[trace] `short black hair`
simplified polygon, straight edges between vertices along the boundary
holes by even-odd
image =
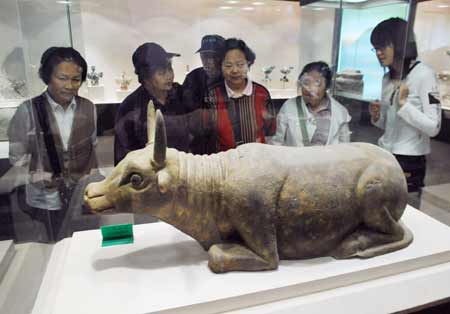
[[[43,54],[41,58],[39,71],[39,75],[43,82],[47,85],[49,84],[51,76],[54,70],[57,65],[63,62],[72,62],[76,64],[82,68],[82,82],[86,81],[87,72],[88,68],[85,60],[78,51],[71,47],[49,47]]]
[[[399,60],[403,59],[404,68],[407,69],[411,61],[416,59],[418,56],[417,46],[413,32],[408,30],[408,22],[400,18],[396,17],[385,20],[379,23],[373,30],[370,38],[371,44],[375,47],[385,47],[392,45],[394,49],[394,59]],[[403,71],[405,77],[407,71]]]
[[[331,85],[332,76],[332,72],[329,66],[326,62],[320,61],[316,61],[318,62],[313,62],[308,64],[304,66],[301,72],[298,77],[298,81],[304,75],[302,74],[308,73],[313,71],[317,71],[319,73],[325,78],[326,86],[327,90]]]
[[[256,57],[255,53],[252,51],[242,39],[232,38],[228,38],[230,39],[225,40],[223,47],[219,50],[219,54],[220,62],[222,63],[225,57],[226,53],[230,50],[237,49],[241,50],[244,54],[249,66],[253,65],[254,61],[255,61]]]

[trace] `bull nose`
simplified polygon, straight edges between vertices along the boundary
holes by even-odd
[[[85,196],[89,198],[92,198],[104,195],[105,193],[106,195],[106,187],[104,183],[103,185],[103,181],[99,182],[95,182],[88,184],[85,190]]]
[[[84,201],[86,206],[94,213],[98,213],[113,208],[113,204],[104,196],[97,197],[93,198],[89,198],[85,196]]]

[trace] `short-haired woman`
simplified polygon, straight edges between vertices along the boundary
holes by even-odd
[[[318,62],[309,63],[303,69],[298,78],[298,87],[301,91],[302,95],[289,99],[283,104],[277,117],[277,130],[270,143],[275,145],[298,146],[326,145],[350,142],[350,137],[349,122],[351,118],[346,108],[344,107],[332,97],[328,95],[327,90],[330,86],[332,77],[332,73],[328,65],[324,62]]]
[[[406,21],[399,18],[391,18],[378,24],[372,32],[370,39],[377,57],[382,67],[387,68],[388,72],[383,76],[381,101],[373,103],[369,107],[372,123],[385,131],[378,141],[379,146],[383,147],[395,156],[405,173],[409,192],[419,192],[424,185],[424,181],[426,169],[426,155],[430,153],[430,137],[437,135],[440,129],[441,117],[441,110],[439,101],[434,97],[437,90],[437,84],[434,71],[428,66],[417,60],[417,49],[413,34],[408,37],[408,26]]]
[[[18,108],[10,123],[8,131],[10,161],[12,165],[25,168],[29,173],[29,179],[26,188],[26,202],[29,207],[32,218],[44,223],[47,233],[46,238],[34,239],[46,242],[53,242],[65,237],[65,230],[61,230],[74,190],[78,183],[89,175],[93,169],[97,169],[97,159],[95,154],[96,134],[96,113],[94,104],[88,100],[78,96],[78,90],[86,78],[87,70],[87,64],[83,57],[75,49],[68,47],[51,47],[44,52],[41,58],[39,73],[41,79],[47,86],[46,91],[40,95],[21,104]]]
[[[248,74],[250,68],[254,62],[256,57],[254,53],[242,39],[228,38],[219,52],[222,73],[224,80],[211,88],[208,94],[208,108],[215,110],[216,115],[213,120],[212,131],[206,152],[213,153],[228,150],[244,143],[254,142],[265,143],[267,137],[273,135],[276,127],[275,112],[268,90],[263,86],[249,79]]]

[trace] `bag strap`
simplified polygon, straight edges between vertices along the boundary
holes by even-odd
[[[406,78],[412,70],[419,64],[422,62],[418,61],[415,61],[413,65],[408,68],[405,76]]]
[[[297,96],[296,99],[298,118],[301,130],[303,143],[303,146],[311,146],[311,142],[310,142],[306,126],[306,119],[302,104],[301,103],[301,96]]]
[[[62,170],[59,158],[57,152],[53,136],[50,132],[49,120],[48,113],[45,107],[45,103],[41,97],[36,101],[32,102],[40,124],[41,128],[43,132],[45,145],[47,150],[51,168],[52,168],[54,175],[57,177],[61,175]]]

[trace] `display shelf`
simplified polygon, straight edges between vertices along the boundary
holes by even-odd
[[[99,85],[97,86],[88,86],[88,97],[91,101],[95,102],[103,100],[105,96],[105,89],[103,85]]]
[[[271,304],[276,304],[282,300],[297,300],[298,310],[302,308],[301,304],[319,294],[334,301],[341,288],[355,291],[355,299],[350,292],[346,297],[349,303],[363,301],[356,299],[361,292],[353,287],[369,285],[371,298],[366,297],[365,307],[376,307],[380,301],[375,295],[383,292],[398,276],[419,271],[423,279],[438,274],[433,270],[436,265],[446,265],[445,276],[450,277],[450,228],[408,206],[402,220],[413,232],[415,240],[408,248],[388,254],[365,260],[358,259],[338,260],[328,257],[305,260],[281,261],[279,270],[262,272],[236,272],[220,275],[214,274],[207,268],[207,254],[193,239],[164,223],[147,224],[135,226],[135,244],[101,248],[100,230],[77,232],[65,245],[66,256],[54,265],[49,264],[47,276],[53,278],[41,287],[34,313],[59,314],[108,312],[107,313],[218,313],[230,311],[238,313],[245,308],[254,307],[266,309],[264,313],[270,313]],[[434,296],[442,298],[450,295],[450,287],[445,291],[437,291],[419,299],[423,303],[435,301]],[[408,304],[399,305],[394,294],[383,301],[385,309],[390,305],[399,310],[407,308]],[[350,307],[349,313],[361,313],[361,308]],[[410,300],[412,306],[418,305],[414,300]],[[418,290],[409,292],[417,294]]]
[[[285,99],[292,98],[297,96],[297,90],[295,89],[269,89],[269,93],[270,93],[272,99]]]
[[[373,102],[376,100],[374,99],[365,97],[364,95],[347,92],[340,91],[335,93],[335,96],[343,97],[346,98],[359,101],[368,103]]]
[[[22,98],[20,99],[16,99],[0,100],[0,109],[5,108],[15,108],[19,106],[20,104],[26,100],[26,98]]]

